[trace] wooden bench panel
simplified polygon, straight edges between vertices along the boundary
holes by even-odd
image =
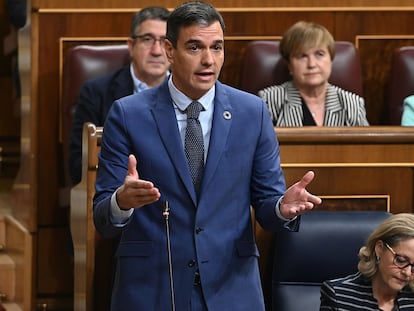
[[[100,150],[100,143],[103,132],[103,128],[90,123],[86,123],[83,130],[82,153],[82,162],[83,162],[81,182],[71,190],[71,228],[74,247],[74,310],[84,311],[97,310],[102,311],[109,310],[109,305],[111,294],[111,286],[113,262],[113,253],[115,245],[115,240],[103,238],[95,229],[93,222],[93,197],[95,193],[95,187],[96,173],[98,165],[98,154]]]

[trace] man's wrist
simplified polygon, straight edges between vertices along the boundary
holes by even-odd
[[[111,198],[111,209],[112,219],[116,222],[114,223],[120,224],[125,223],[131,216],[134,210],[135,209],[131,209],[125,210],[121,209],[117,203],[116,194],[118,190],[116,190],[113,194]]]
[[[278,217],[284,221],[285,221],[289,222],[294,220],[298,217],[296,216],[292,217],[294,218],[287,218],[282,215],[280,210],[283,203],[284,195],[282,195],[279,199],[276,204],[276,213]]]
[[[118,208],[123,211],[128,211],[132,208],[128,208],[122,207],[119,203],[118,197],[119,189],[121,188],[119,188],[115,191],[114,195],[115,203]]]

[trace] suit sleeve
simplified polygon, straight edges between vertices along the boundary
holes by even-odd
[[[254,158],[254,162],[252,171],[251,190],[251,202],[255,212],[255,216],[257,220],[263,228],[269,231],[275,231],[288,228],[289,227],[296,228],[295,223],[286,226],[288,222],[277,216],[276,211],[278,201],[285,192],[286,188],[284,176],[281,167],[279,146],[274,128],[270,116],[270,114],[265,103],[261,101],[262,105],[260,125],[261,123],[261,128]]]

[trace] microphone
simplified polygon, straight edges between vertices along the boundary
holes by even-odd
[[[170,236],[169,223],[169,219],[170,209],[168,201],[163,202],[163,209],[162,214],[164,218],[165,222],[166,229],[167,247],[168,262],[169,274],[170,290],[172,311],[175,311],[175,296],[174,292],[173,273],[172,262],[171,249]]]

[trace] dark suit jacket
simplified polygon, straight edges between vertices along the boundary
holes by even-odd
[[[209,310],[264,311],[264,304],[258,265],[258,250],[254,236],[250,208],[254,208],[257,219],[266,230],[281,230],[286,228],[286,223],[276,216],[275,205],[285,190],[285,180],[280,166],[279,147],[266,104],[257,96],[243,92],[217,82],[210,142],[200,193],[198,201],[192,182],[167,82],[162,85],[121,99],[114,103],[106,121],[99,159],[94,202],[94,220],[97,231],[106,236],[114,236],[122,232],[117,253],[117,266],[112,301],[112,310],[137,310],[156,311],[171,310],[170,300],[168,262],[165,226],[162,214],[162,202],[167,200],[171,209],[169,220],[176,306],[176,310],[188,310],[192,292],[195,269],[199,268],[203,293]],[[136,155],[138,173],[141,179],[152,181],[161,191],[160,201],[135,210],[125,226],[114,226],[111,221],[110,203],[112,194],[124,181],[127,171],[129,154]],[[298,220],[293,224],[297,230]]]
[[[112,73],[102,77],[85,82],[81,89],[77,103],[72,125],[69,149],[69,167],[71,179],[73,184],[79,183],[81,179],[82,163],[82,136],[83,124],[86,122],[91,122],[98,126],[103,126],[110,107],[115,100],[133,93],[134,87],[129,65]]]

